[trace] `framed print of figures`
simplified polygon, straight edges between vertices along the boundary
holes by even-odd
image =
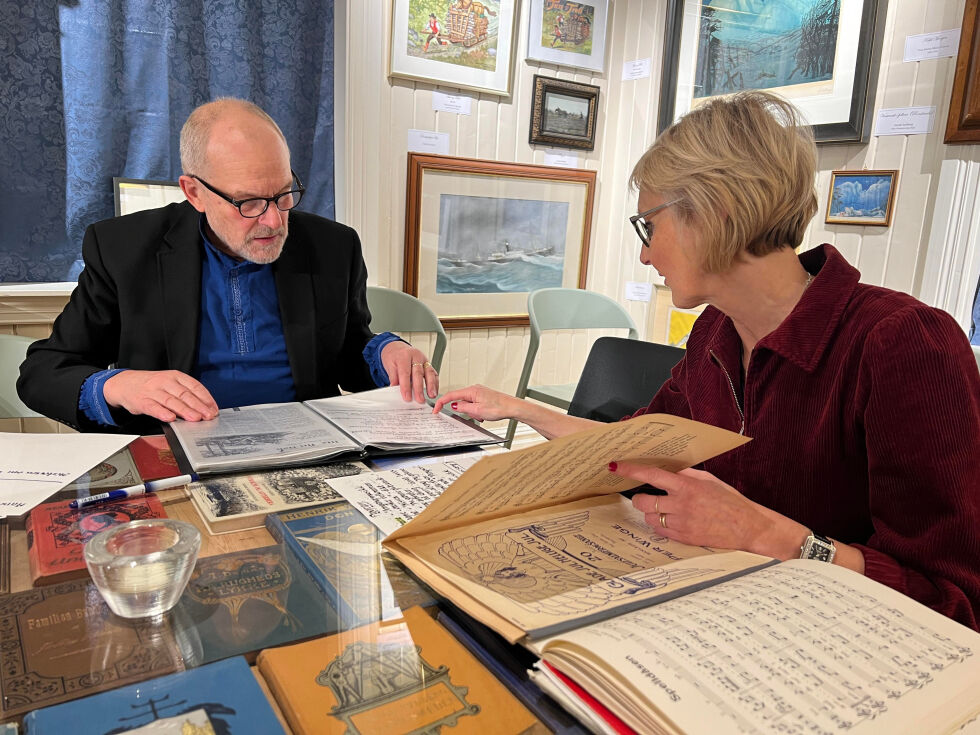
[[[530,20],[527,59],[580,68],[602,73],[604,69],[609,0],[583,0],[576,2],[569,0],[530,0]]]
[[[436,313],[446,328],[465,328],[528,325],[527,294],[542,287],[585,287],[596,178],[594,171],[409,153],[406,216],[406,245],[404,291],[421,299]]]
[[[662,131],[681,115],[716,96],[744,90],[769,90],[793,102],[813,127],[817,143],[865,141],[870,131],[887,0],[785,0],[777,4],[762,0],[669,0],[663,78],[658,130]]]
[[[863,171],[833,171],[830,186],[826,223],[864,225],[889,226],[892,218],[898,175],[898,170]]]
[[[389,74],[394,77],[402,77],[498,95],[510,95],[511,61],[513,53],[516,0],[393,0],[392,26]]]
[[[595,144],[597,109],[599,87],[535,75],[533,81],[532,113],[529,128],[529,142],[589,150],[593,150]]]

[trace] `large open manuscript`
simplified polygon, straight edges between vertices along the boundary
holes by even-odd
[[[639,484],[608,472],[609,461],[638,461],[677,471],[748,442],[748,438],[679,417],[650,415],[599,427],[520,450],[485,457],[463,473],[427,509],[385,539],[385,545],[420,578],[469,613],[514,643],[526,635],[533,639],[651,605],[771,563],[771,559],[748,553],[690,546],[667,539],[656,532],[620,493]]]

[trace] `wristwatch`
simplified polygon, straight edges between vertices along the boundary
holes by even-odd
[[[824,536],[811,532],[801,547],[800,559],[812,559],[829,563],[833,562],[836,553],[836,549],[832,540]]]

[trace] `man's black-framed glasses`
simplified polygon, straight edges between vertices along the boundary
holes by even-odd
[[[654,224],[646,219],[659,211],[680,201],[675,199],[669,202],[665,203],[641,213],[629,217],[629,219],[644,246],[648,246],[652,238],[654,231]]]
[[[297,206],[306,190],[295,172],[290,171],[295,183],[295,188],[272,197],[259,197],[237,200],[222,192],[197,175],[189,174],[212,192],[237,208],[242,216],[248,218],[257,218],[264,214],[272,202],[281,211],[287,211]]]

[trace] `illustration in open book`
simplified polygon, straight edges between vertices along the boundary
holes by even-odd
[[[681,569],[645,568],[619,554],[607,550],[603,544],[584,535],[591,511],[585,510],[494,532],[462,537],[442,544],[438,551],[440,557],[455,566],[454,570],[471,581],[502,595],[530,613],[558,615],[569,612],[588,613],[638,593],[660,590],[680,581],[716,575],[720,569],[702,567]],[[651,545],[671,544],[670,540],[656,534],[648,534]]]

